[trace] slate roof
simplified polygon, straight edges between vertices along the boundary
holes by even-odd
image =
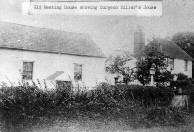
[[[167,55],[171,58],[178,59],[187,60],[191,60],[193,61],[194,59],[190,56],[183,50],[177,45],[173,42],[169,40],[161,39],[159,39],[157,40],[160,46],[158,47],[161,48],[160,51],[162,48],[162,52]],[[137,58],[142,57],[140,56],[145,56],[145,47],[149,47],[153,45],[150,43],[147,45],[142,49],[133,55]]]
[[[35,27],[17,24],[4,22],[0,22],[0,48],[4,48],[20,50],[24,50],[40,52],[56,53],[74,55],[85,56],[103,58],[105,57],[104,53],[101,50],[90,37],[90,36],[85,34],[79,33],[73,33],[64,31]]]

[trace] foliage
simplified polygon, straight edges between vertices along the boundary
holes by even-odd
[[[124,52],[124,54],[122,55],[111,56],[107,59],[106,64],[107,64],[106,69],[106,71],[112,74],[119,74],[123,76],[124,80],[124,81],[127,85],[129,81],[130,82],[134,72],[134,67],[130,67],[126,66],[127,62],[133,61],[132,60],[132,55],[131,57],[130,53]]]
[[[167,70],[167,68],[169,64],[168,60],[168,56],[167,56],[163,53],[161,48],[160,46],[161,44],[156,40],[158,39],[155,39],[148,44],[150,46],[146,46],[145,51],[144,59],[139,59],[141,60],[137,61],[137,70],[136,77],[143,85],[148,84],[148,83],[150,80],[150,74],[149,72],[151,67],[154,66],[155,70],[154,80],[158,83],[164,83],[169,81],[173,79],[172,78],[170,71]]]
[[[172,37],[172,41],[185,51],[185,52],[193,58],[194,58],[194,33],[192,32],[181,32],[174,34]],[[194,75],[194,63],[192,63],[192,70],[193,68],[192,72],[193,77]]]
[[[189,77],[187,76],[182,73],[177,73],[179,74],[174,74],[174,77],[176,75],[177,76],[177,80],[173,80],[171,83],[171,87],[176,87],[178,90],[180,88],[184,90],[183,92],[187,92],[187,95],[189,93],[192,87],[192,79],[191,78],[187,78]]]
[[[169,105],[173,96],[173,89],[162,87],[148,87],[133,85],[121,85],[111,86],[105,83],[102,83],[95,88],[97,89],[90,90],[86,92],[79,92],[75,93],[69,92],[68,88],[54,90],[52,91],[43,90],[39,89],[35,86],[27,86],[29,85],[8,88],[8,87],[1,89],[1,100],[0,104],[1,114],[4,120],[15,127],[19,123],[37,119],[44,117],[47,117],[59,115],[60,117],[64,117],[68,119],[77,118],[81,116],[85,116],[92,119],[96,118],[96,116],[100,116],[104,118],[116,118],[114,119],[122,118],[128,121],[128,119],[136,119],[137,125],[140,120],[144,120],[147,114],[150,114],[146,111],[151,108],[156,109],[154,108],[164,107],[168,108]]]
[[[136,101],[138,102],[139,101],[142,105],[147,107],[148,106],[167,106],[171,103],[170,102],[174,95],[173,93],[173,89],[164,87],[157,87],[147,86],[131,85],[130,86],[126,85],[116,85],[115,91],[116,90],[117,92],[115,93],[122,93],[122,97],[123,95],[125,99],[127,99],[132,100],[136,102]]]
[[[175,43],[188,53],[189,55],[194,56],[194,52],[193,54],[194,48],[194,33],[192,32],[181,32],[174,34],[172,37],[172,41]]]
[[[194,84],[192,82],[191,87],[189,91],[189,95],[190,105],[191,108],[190,109],[191,112],[194,112]]]

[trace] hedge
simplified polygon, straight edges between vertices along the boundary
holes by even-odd
[[[19,121],[20,123],[27,118],[31,119],[46,116],[51,116],[57,114],[60,110],[64,113],[69,117],[77,115],[76,111],[80,111],[88,113],[89,112],[101,113],[105,115],[106,111],[117,107],[122,109],[125,107],[129,107],[130,105],[134,105],[140,107],[161,107],[165,106],[168,107],[173,97],[173,89],[169,88],[159,87],[147,87],[132,85],[122,85],[110,86],[107,84],[101,84],[96,87],[96,89],[84,92],[73,93],[65,88],[63,89],[58,89],[50,91],[42,90],[35,86],[32,87],[30,86],[7,87],[0,90],[0,106],[1,114],[2,118],[13,125],[17,125]]]

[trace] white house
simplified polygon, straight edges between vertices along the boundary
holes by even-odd
[[[193,58],[191,57],[183,50],[177,45],[171,41],[170,40],[162,39],[158,39],[158,44],[157,48],[166,55],[170,57],[168,58],[170,63],[168,68],[167,69],[173,73],[182,73],[186,75],[190,78],[192,78],[192,64]],[[138,29],[134,34],[134,53],[132,54],[131,55],[132,60],[128,61],[125,66],[131,68],[135,67],[136,65],[137,60],[145,57],[146,56],[145,52],[145,48],[147,47],[151,47],[154,45],[149,44],[145,45],[145,34],[141,29],[139,26]],[[109,73],[106,74],[106,79],[113,84],[114,77],[118,75],[112,75]],[[135,83],[135,84],[139,84],[136,80]],[[119,52],[122,54],[122,51]],[[134,83],[133,81],[132,84]]]
[[[134,55],[136,58],[140,58],[145,56],[145,47],[151,47],[158,48],[158,51],[160,51],[164,53],[164,54],[168,56],[169,62],[169,67],[167,69],[173,73],[182,73],[186,75],[190,78],[192,78],[192,64],[193,58],[190,56],[183,50],[180,47],[170,40],[163,39],[159,39],[157,40],[158,44],[157,47],[155,47],[151,44],[146,45],[146,46],[139,51],[134,54]]]
[[[37,82],[37,78],[43,86],[45,81],[49,88],[50,87],[52,88],[58,84],[59,85],[66,83],[70,81],[74,82],[78,82],[85,86],[92,87],[101,82],[105,81],[105,62],[106,58],[102,51],[98,48],[94,42],[88,35],[79,33],[73,33],[62,31],[57,30],[34,27],[24,25],[2,22],[0,22],[0,60],[1,64],[0,69],[0,82],[9,84],[18,85],[20,81]]]
[[[190,56],[183,50],[177,45],[169,39],[161,39],[157,38],[157,43],[158,43],[157,47],[154,47],[154,45],[150,44],[145,45],[145,34],[142,30],[141,27],[138,27],[138,28],[134,35],[134,55],[137,59],[141,57],[145,56],[145,47],[159,48],[157,49],[162,52],[170,58],[167,58],[171,60],[169,65],[168,70],[172,72],[170,73],[182,73],[186,75],[190,78],[192,78],[192,64],[193,58]]]

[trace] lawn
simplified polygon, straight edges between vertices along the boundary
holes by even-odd
[[[74,111],[67,113],[64,111],[57,111],[57,113],[53,113],[53,115],[41,117],[34,119],[30,118],[23,123],[15,126],[10,127],[9,131],[17,132],[125,132],[181,132],[194,132],[194,115],[185,111],[181,111],[178,115],[175,113],[170,114],[169,116],[181,116],[185,119],[181,122],[177,117],[177,123],[174,117],[167,118],[168,112],[166,116],[162,115],[157,115],[162,112],[157,113],[153,113],[153,117],[149,115],[150,119],[146,118],[147,114],[150,113],[149,111],[143,113],[141,108],[134,111],[130,110],[126,108],[124,109],[128,111],[120,110],[110,110],[105,113],[91,113],[93,112],[86,113],[82,113],[79,111]],[[118,113],[111,113],[114,111],[120,112]],[[71,113],[75,113],[74,117]],[[152,114],[153,109],[151,109],[151,114]],[[66,116],[71,115],[72,116]],[[166,121],[163,120],[166,119]]]
[[[121,119],[109,121],[108,120],[96,119],[93,120],[89,119],[83,119],[81,118],[77,120],[70,120],[60,119],[53,121],[53,123],[48,125],[47,122],[51,122],[49,121],[40,121],[45,123],[38,124],[30,128],[25,129],[26,132],[28,131],[31,132],[194,132],[194,116],[186,116],[187,120],[187,122],[185,125],[175,126],[167,126],[161,127],[163,126],[158,127],[142,128],[133,128],[124,121]]]

